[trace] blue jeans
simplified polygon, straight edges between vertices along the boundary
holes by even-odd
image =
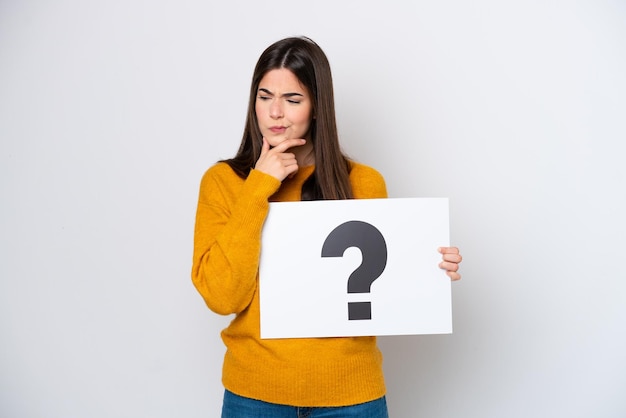
[[[221,418],[352,418],[388,418],[387,406],[385,396],[376,400],[351,406],[337,407],[300,407],[275,404],[243,397],[226,390],[224,396]]]

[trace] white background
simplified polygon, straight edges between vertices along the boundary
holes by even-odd
[[[454,335],[381,338],[392,417],[623,417],[626,411],[626,279],[624,264],[626,221],[624,142],[626,138],[626,4],[620,0],[462,1],[358,1],[276,2],[0,0],[0,414],[4,417],[217,417],[221,402],[220,374],[223,349],[218,332],[230,321],[208,311],[190,283],[192,233],[199,180],[205,169],[218,159],[234,155],[241,137],[252,68],[263,48],[286,35],[308,34],[326,50],[334,70],[339,127],[345,149],[355,159],[378,168],[386,178],[391,197],[450,197],[452,242],[464,253],[463,280],[453,285]]]

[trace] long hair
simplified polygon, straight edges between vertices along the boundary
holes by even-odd
[[[235,157],[224,161],[242,178],[246,178],[260,156],[262,145],[262,135],[259,128],[255,110],[255,104],[260,82],[267,72],[277,69],[289,69],[308,91],[312,99],[312,111],[315,116],[311,121],[309,131],[315,154],[315,171],[302,187],[302,200],[342,199],[352,198],[352,191],[349,179],[350,163],[348,159],[341,151],[339,143],[335,115],[333,85],[329,62],[321,48],[311,39],[304,37],[292,37],[278,41],[267,48],[260,57],[255,67],[251,84],[247,116],[242,141]]]

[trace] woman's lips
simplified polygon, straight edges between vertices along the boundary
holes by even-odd
[[[285,132],[287,128],[286,127],[278,126],[274,126],[269,128],[270,131],[276,134],[281,134]]]

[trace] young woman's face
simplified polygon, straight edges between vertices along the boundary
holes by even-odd
[[[272,147],[276,146],[287,139],[296,138],[308,139],[309,129],[312,117],[312,102],[307,89],[302,86],[298,79],[290,70],[282,68],[269,71],[260,81],[256,98],[255,109],[260,131]]]

